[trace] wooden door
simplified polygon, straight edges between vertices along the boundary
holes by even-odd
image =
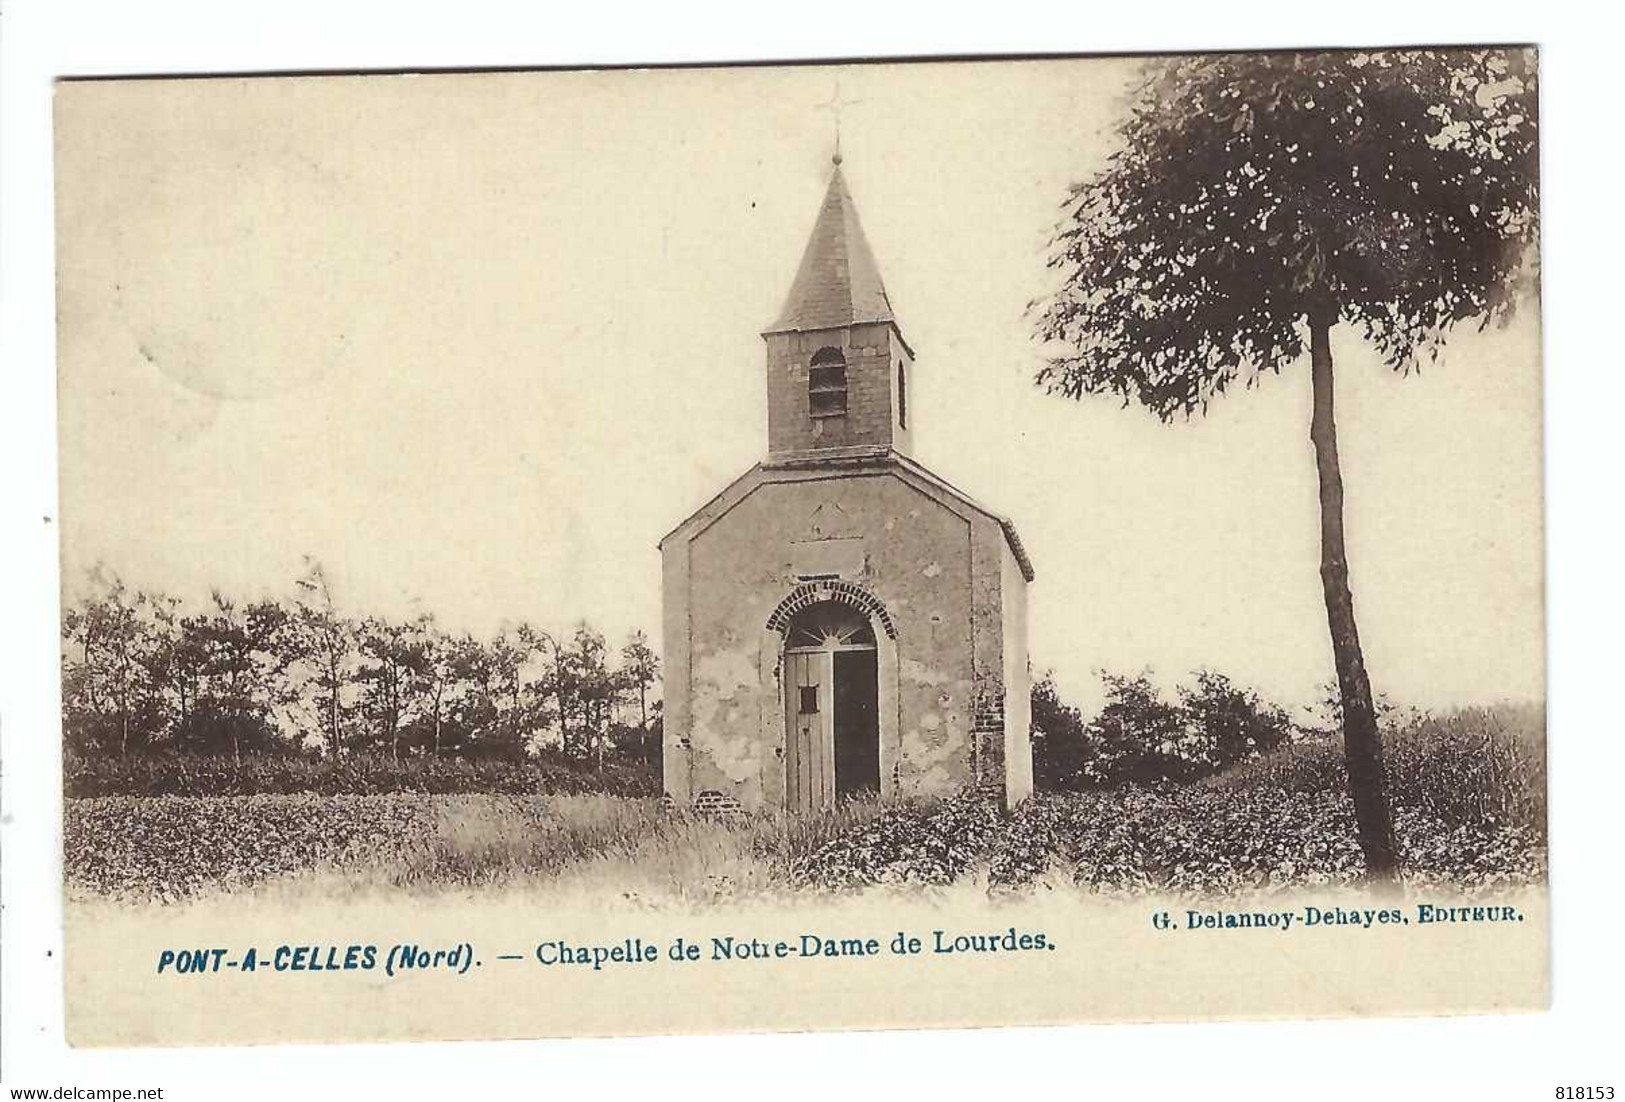
[[[838,797],[866,795],[878,796],[880,789],[877,682],[877,655],[874,649],[845,649],[833,652],[834,687],[834,741],[836,792]]]
[[[793,812],[804,813],[832,806],[835,798],[833,667],[831,652],[821,651],[787,651],[785,679],[787,808]]]

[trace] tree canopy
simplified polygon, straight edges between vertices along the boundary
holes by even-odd
[[[602,635],[583,621],[569,637],[522,624],[489,640],[446,632],[430,614],[407,620],[346,613],[335,600],[320,565],[310,562],[292,601],[270,597],[244,604],[216,591],[205,606],[189,612],[178,597],[130,589],[109,570],[92,572],[93,592],[64,611],[62,660],[65,746],[83,757],[117,757],[163,751],[197,754],[315,754],[337,761],[356,751],[400,759],[432,757],[521,759],[550,747],[571,758],[604,760],[606,754],[657,759],[659,662],[642,632],[631,633],[617,667]]]
[[[1304,318],[1312,308],[1357,325],[1391,368],[1407,372],[1436,355],[1444,335],[1460,321],[1506,317],[1517,298],[1512,289],[1533,272],[1538,203],[1535,166],[1537,77],[1532,50],[1485,49],[1206,55],[1152,60],[1133,89],[1117,147],[1098,176],[1072,189],[1049,263],[1064,273],[1059,290],[1039,307],[1038,334],[1055,352],[1037,374],[1040,385],[1069,397],[1111,393],[1167,419],[1205,410],[1212,397],[1297,358],[1305,351]]]

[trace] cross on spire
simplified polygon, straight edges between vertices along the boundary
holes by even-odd
[[[832,163],[838,166],[842,163],[841,146],[841,108],[862,104],[863,100],[841,98],[840,83],[837,78],[830,98],[815,105],[816,108],[831,111],[833,117],[834,139],[834,151],[832,157]]]

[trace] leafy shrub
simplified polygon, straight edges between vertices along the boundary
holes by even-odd
[[[1294,730],[1287,714],[1281,707],[1263,701],[1256,692],[1236,686],[1226,676],[1210,670],[1197,671],[1195,688],[1180,687],[1181,706],[1189,722],[1201,732],[1207,744],[1207,758],[1220,768],[1272,751],[1290,741]]]
[[[1147,675],[1102,674],[1107,700],[1097,716],[1085,723],[1078,709],[1062,702],[1052,678],[1046,675],[1033,686],[1032,711],[1035,782],[1040,788],[1070,790],[1173,781],[1183,783],[1201,779],[1235,763],[1271,751],[1291,740],[1294,728],[1286,712],[1217,672],[1202,669],[1195,674],[1195,686],[1179,686],[1176,703],[1165,699]]]
[[[1109,786],[1130,783],[1146,784],[1165,779],[1189,780],[1208,773],[1214,766],[1210,746],[1182,708],[1166,701],[1145,674],[1130,676],[1104,674],[1108,699],[1098,715],[1086,726],[1084,734],[1088,751],[1084,765],[1084,777],[1091,786]]]
[[[964,876],[974,860],[985,854],[1000,828],[998,806],[991,797],[967,793],[948,799],[907,801],[881,806],[874,818],[852,830],[836,835],[809,851],[789,871],[790,878],[797,883],[826,887],[864,886],[891,883],[946,885]]]
[[[1030,699],[1032,753],[1035,785],[1042,790],[1075,790],[1083,786],[1085,761],[1087,756],[1084,731],[1085,722],[1079,709],[1062,701],[1052,674],[1047,673],[1033,683]]]

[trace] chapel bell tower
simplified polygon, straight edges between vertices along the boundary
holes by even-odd
[[[784,307],[765,333],[769,452],[662,538],[663,788],[672,803],[713,813],[762,808],[819,816],[849,799],[900,800],[973,788],[996,792],[1011,807],[1032,793],[1030,684],[1026,644],[1027,588],[1034,573],[1013,524],[918,463],[910,454],[912,351],[902,335],[844,178],[839,155]]]
[[[768,456],[770,461],[831,454],[860,455],[910,452],[910,379],[914,357],[894,316],[873,255],[861,227],[837,154],[825,196],[786,302],[776,322],[765,331],[768,402]]]

